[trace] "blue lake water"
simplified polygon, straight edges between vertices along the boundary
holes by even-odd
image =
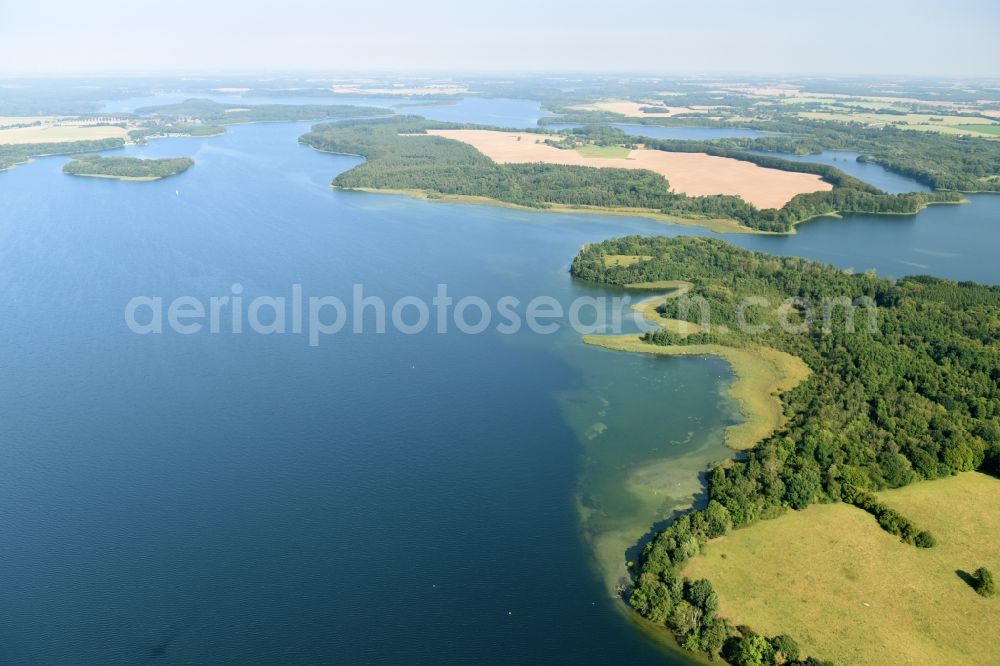
[[[796,155],[787,153],[752,151],[762,155],[771,155],[785,159],[797,161],[824,164],[836,167],[846,173],[889,193],[924,192],[931,191],[931,188],[910,177],[890,171],[877,164],[858,162],[859,153],[848,151],[830,151],[811,155]]]
[[[611,385],[648,386],[665,380],[646,359],[621,358],[579,345],[577,336],[343,334],[311,349],[302,335],[134,335],[124,326],[123,307],[135,294],[217,296],[239,281],[247,295],[283,295],[297,282],[310,294],[349,297],[354,283],[390,301],[409,294],[431,298],[438,283],[449,284],[455,297],[552,294],[562,300],[591,290],[568,279],[567,264],[580,244],[627,230],[652,232],[654,222],[543,216],[488,207],[453,206],[331,191],[328,180],[356,160],[317,153],[295,142],[309,124],[240,126],[217,138],[156,141],[127,155],[192,155],[197,165],[177,178],[146,184],[68,177],[59,171],[66,158],[43,158],[0,175],[0,284],[6,324],[0,330],[0,442],[0,540],[0,652],[5,663],[141,663],[156,657],[168,663],[408,662],[443,663],[483,658],[514,662],[547,661],[664,663],[662,651],[639,639],[595,575],[579,532],[575,506],[579,437],[561,414],[563,399],[584,406]],[[702,362],[674,363],[676,383],[695,382],[705,392],[663,415],[668,419],[687,405],[712,416],[725,368],[706,377]]]
[[[521,128],[536,127],[538,119],[551,114],[543,110],[539,102],[530,100],[515,99],[466,97],[454,103],[435,106],[400,107],[396,109],[398,113],[411,113],[435,120],[459,122],[473,122],[511,128]]]
[[[193,157],[197,165],[176,178],[146,183],[67,177],[59,172],[66,158],[43,158],[0,174],[0,402],[4,407],[0,428],[0,661],[7,663],[444,663],[463,662],[684,663],[641,636],[612,599],[589,547],[632,509],[615,481],[633,465],[667,458],[708,460],[725,455],[718,434],[734,417],[723,392],[731,376],[719,359],[641,357],[584,347],[575,332],[464,335],[341,333],[311,348],[303,335],[211,334],[138,336],[127,330],[123,307],[134,295],[220,297],[240,282],[244,298],[287,295],[295,283],[308,294],[350,298],[354,283],[390,302],[410,294],[429,300],[443,282],[455,298],[550,295],[562,302],[606,293],[568,278],[569,262],[582,244],[628,233],[703,234],[700,230],[634,218],[532,212],[336,191],[326,187],[334,174],[357,163],[354,158],[321,154],[295,142],[309,123],[236,126],[215,138],[162,140],[114,154]],[[853,216],[807,222],[794,237],[730,236],[741,245],[897,275],[918,272],[997,283],[994,253],[1000,198],[979,195],[967,206],[936,206],[914,217]],[[648,526],[662,516],[635,514],[630,522]],[[580,528],[579,504],[596,512]]]

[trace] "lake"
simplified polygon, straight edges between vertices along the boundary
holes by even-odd
[[[929,192],[931,188],[910,177],[890,171],[876,164],[857,161],[860,154],[856,152],[827,150],[818,154],[808,155],[798,155],[780,152],[750,151],[757,154],[774,156],[794,161],[824,164],[835,167],[846,173],[872,185],[886,192],[894,194],[912,192]]]
[[[1,552],[0,653],[8,663],[133,663],[159,657],[170,663],[221,661],[456,662],[474,655],[509,661],[628,661],[663,664],[660,650],[641,640],[611,600],[581,541],[576,508],[578,436],[563,414],[564,404],[598,403],[607,383],[654,386],[636,378],[650,363],[583,348],[575,336],[344,334],[311,349],[303,336],[219,335],[136,336],[125,327],[122,308],[134,295],[226,295],[237,281],[248,295],[283,295],[297,282],[311,294],[348,296],[354,282],[388,300],[411,294],[431,298],[438,283],[448,284],[456,297],[551,294],[563,301],[588,290],[567,278],[567,265],[578,246],[625,230],[651,232],[655,222],[545,216],[490,207],[455,206],[331,191],[328,180],[357,160],[318,153],[295,142],[309,124],[233,126],[225,137],[155,141],[129,155],[191,154],[197,165],[180,177],[146,184],[68,177],[59,172],[65,158],[42,158],[0,175],[0,282],[7,321],[0,334],[3,464],[0,469]],[[704,394],[707,412],[718,399],[718,377],[704,377],[697,360],[678,365]],[[572,361],[586,356],[588,376]]]
[[[136,295],[209,299],[241,285],[244,298],[287,295],[295,283],[308,294],[350,299],[354,283],[392,303],[405,296],[431,297],[445,283],[455,299],[551,296],[565,305],[582,296],[621,296],[570,279],[568,265],[582,244],[622,234],[708,234],[701,230],[635,218],[546,213],[335,191],[327,183],[358,160],[315,152],[295,142],[310,124],[239,125],[214,138],[163,140],[112,154],[193,157],[197,165],[176,178],[143,184],[63,176],[64,157],[42,158],[0,175],[0,286],[6,321],[0,331],[0,441],[5,444],[0,476],[0,660],[11,663],[264,662],[454,663],[470,661],[686,664],[642,635],[609,592],[622,573],[624,548],[699,492],[698,471],[727,455],[719,433],[737,417],[724,393],[732,375],[718,359],[642,357],[582,346],[576,332],[501,334],[341,332],[310,348],[304,335],[239,333],[136,335],[124,324],[124,305]],[[852,216],[808,222],[793,237],[731,236],[740,245],[898,275],[914,272],[998,282],[994,258],[1000,198],[978,195],[969,206],[935,206],[915,217]],[[657,501],[627,484],[640,469],[678,489]]]

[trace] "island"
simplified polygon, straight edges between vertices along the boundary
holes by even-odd
[[[152,181],[180,174],[194,165],[194,161],[187,157],[147,159],[120,157],[105,157],[94,155],[83,155],[72,159],[63,166],[63,173],[69,175],[95,177],[134,181]]]
[[[767,359],[779,353],[784,376],[778,414],[766,406],[772,391],[739,389],[755,375],[738,371],[733,392],[751,426],[730,442],[747,451],[708,470],[707,505],[681,516],[649,540],[632,566],[632,585],[623,596],[647,620],[672,632],[684,648],[739,664],[798,663],[802,651],[842,663],[909,661],[932,654],[936,663],[963,663],[963,657],[988,654],[992,628],[1000,621],[1000,606],[975,594],[974,563],[999,561],[1000,545],[979,533],[1000,523],[1000,403],[999,288],[922,276],[891,280],[870,273],[856,274],[817,262],[748,251],[714,238],[627,237],[584,246],[570,268],[575,277],[604,285],[661,287],[668,295],[643,306],[643,312],[661,326],[640,335],[586,337],[584,342],[617,350],[655,354],[694,354]],[[880,609],[859,616],[862,608],[882,602]],[[798,370],[791,358],[801,359],[809,372]],[[886,570],[902,578],[886,581]]]

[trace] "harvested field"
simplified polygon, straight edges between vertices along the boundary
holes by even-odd
[[[55,143],[112,138],[125,138],[129,130],[118,126],[99,126],[41,125],[32,127],[0,129],[0,145],[11,144]]]
[[[761,167],[749,162],[697,153],[675,153],[653,150],[631,150],[625,158],[601,157],[586,157],[576,150],[565,150],[543,143],[553,135],[523,132],[505,132],[489,130],[427,130],[431,134],[468,143],[497,163],[545,163],[606,168],[647,169],[666,177],[672,191],[693,196],[724,194],[738,196],[760,208],[780,208],[797,194],[832,189],[831,185],[812,174],[789,172]]]

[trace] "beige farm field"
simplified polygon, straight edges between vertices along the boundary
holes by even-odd
[[[52,116],[0,116],[0,128],[10,128],[19,125],[29,125],[37,123],[48,123],[56,118]]]
[[[958,572],[970,573],[983,565],[996,573],[1000,566],[1000,479],[969,471],[947,479],[923,482],[878,494],[882,500],[937,537],[937,546],[921,550],[880,529],[872,516],[846,504],[817,505],[745,528],[707,544],[702,555],[689,561],[683,575],[711,580],[720,596],[722,615],[767,634],[789,633],[808,654],[840,664],[960,665],[1000,663],[997,629],[1000,625],[1000,597],[984,598],[976,594]]]
[[[42,125],[33,127],[0,129],[0,145],[9,144],[55,143],[88,140],[98,140],[108,138],[126,138],[128,129],[117,126],[96,126]]]
[[[695,196],[722,194],[738,196],[759,208],[780,208],[797,194],[833,189],[815,174],[796,173],[760,167],[749,162],[699,153],[677,153],[654,150],[631,150],[625,158],[603,157],[587,157],[574,150],[559,149],[544,143],[551,135],[523,132],[507,132],[488,130],[427,130],[430,134],[460,141],[471,145],[497,163],[545,163],[606,168],[646,169],[664,176],[674,192]]]

